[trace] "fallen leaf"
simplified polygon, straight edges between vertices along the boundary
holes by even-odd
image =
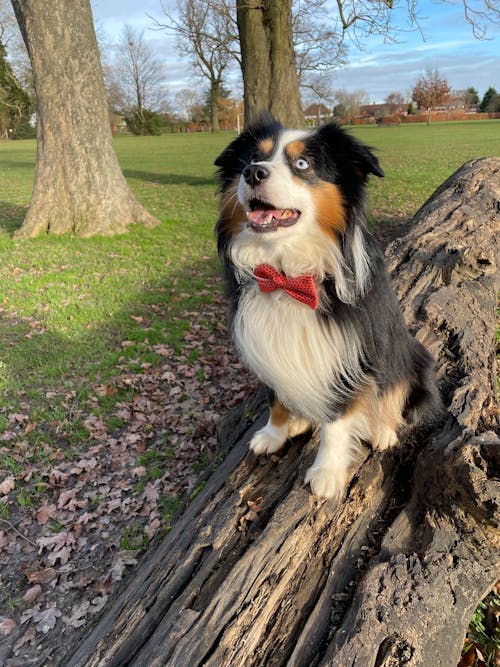
[[[137,565],[138,561],[135,557],[139,552],[137,551],[126,550],[118,552],[116,557],[111,568],[111,575],[113,581],[117,581],[121,580],[126,567],[133,566]]]
[[[159,497],[160,493],[158,488],[154,484],[150,482],[146,486],[143,493],[144,498],[150,503],[156,503]]]
[[[8,495],[15,487],[15,481],[13,477],[6,477],[0,484],[0,495],[5,496],[3,495]]]
[[[57,504],[57,508],[60,509],[64,507],[71,510],[74,510],[76,505],[76,498],[75,500],[76,493],[76,489],[72,488],[61,492],[58,499]],[[71,507],[65,507],[69,505]]]
[[[0,635],[7,635],[11,633],[17,626],[14,620],[6,617],[0,617]]]
[[[62,565],[66,564],[70,558],[71,554],[71,547],[65,546],[60,549],[51,553],[47,556],[47,560],[50,565],[55,565],[58,559]]]
[[[38,583],[28,589],[22,597],[22,600],[27,604],[31,604],[39,597],[42,592],[42,588]]]
[[[16,652],[26,644],[28,643],[33,644],[36,638],[36,631],[34,626],[30,625],[24,633],[15,643],[13,647],[14,651]]]
[[[263,498],[259,497],[256,501],[249,500],[247,501],[248,511],[240,518],[238,527],[241,532],[246,532],[247,523],[257,520],[259,514],[262,509]]]
[[[29,422],[26,426],[24,432],[25,435],[27,435],[31,432],[36,428],[36,423],[33,422]]]
[[[44,504],[36,511],[35,516],[38,522],[43,525],[47,523],[51,519],[55,518],[57,514],[57,509],[55,505],[51,504]]]
[[[88,600],[84,600],[84,601],[77,605],[72,608],[70,617],[64,616],[62,618],[63,622],[70,626],[74,628],[78,628],[86,624],[86,617],[89,612],[90,603]]]
[[[91,614],[98,613],[105,605],[108,599],[108,594],[104,594],[96,597],[91,600],[91,606],[89,610]]]
[[[147,536],[150,542],[160,527],[161,523],[160,519],[158,518],[154,518],[149,524],[145,526],[144,531],[145,532]]]
[[[33,614],[32,618],[37,627],[38,630],[45,634],[54,627],[56,623],[58,618],[63,614],[55,605],[51,605],[45,609],[38,611]]]
[[[48,583],[57,577],[57,573],[55,569],[50,567],[33,572],[27,573],[26,576],[29,583],[35,584],[37,583],[44,584]]]

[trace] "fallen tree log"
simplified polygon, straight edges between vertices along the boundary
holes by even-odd
[[[303,436],[290,444],[282,455],[258,460],[246,450],[249,437],[264,421],[262,396],[258,394],[225,421],[220,436],[230,453],[177,522],[170,534],[148,555],[90,633],[61,664],[75,666],[171,665],[176,667],[295,666],[329,665],[338,667],[457,666],[466,628],[475,607],[500,575],[500,441],[497,434],[494,339],[500,258],[500,159],[490,158],[468,162],[437,190],[406,229],[387,249],[388,264],[410,328],[434,354],[448,415],[434,432],[413,434],[395,451],[376,455],[368,449],[356,467],[344,502],[337,506],[315,500],[302,482],[314,455],[315,437]]]

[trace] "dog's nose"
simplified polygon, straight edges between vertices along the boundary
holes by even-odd
[[[271,171],[266,167],[260,164],[252,164],[247,166],[246,166],[242,173],[244,179],[246,183],[252,187],[254,187],[269,177]]]

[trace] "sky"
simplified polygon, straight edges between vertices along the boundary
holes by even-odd
[[[346,66],[334,73],[332,80],[332,89],[344,89],[349,92],[365,90],[371,103],[380,103],[392,92],[399,92],[409,99],[412,86],[427,67],[437,68],[441,76],[445,77],[454,91],[474,86],[481,97],[490,85],[500,91],[500,26],[489,24],[487,40],[477,40],[465,19],[461,0],[417,0],[420,31],[399,33],[395,43],[384,43],[382,38],[375,35],[363,40],[363,51],[351,43],[349,47]],[[175,50],[175,38],[153,28],[152,16],[161,21],[166,18],[162,11],[162,0],[91,0],[97,29],[105,33],[111,42],[117,41],[123,25],[127,24],[144,31],[144,35],[160,58],[165,62],[167,88],[172,101],[179,90],[199,86],[190,69],[189,63],[181,59]],[[228,83],[234,97],[241,96],[241,85],[236,72]],[[405,24],[407,13],[403,9],[398,18],[400,26]],[[175,8],[175,3],[163,0],[163,4]],[[483,4],[483,0],[468,0],[475,5]]]

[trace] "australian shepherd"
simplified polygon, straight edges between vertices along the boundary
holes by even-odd
[[[224,262],[232,338],[247,365],[269,389],[270,409],[268,423],[253,436],[249,446],[256,455],[270,454],[282,448],[288,438],[320,425],[320,443],[317,455],[305,478],[315,496],[340,499],[345,491],[349,468],[362,441],[381,451],[396,444],[400,427],[428,421],[437,415],[440,405],[430,354],[408,333],[386,270],[382,253],[367,226],[364,189],[369,173],[382,178],[384,174],[372,150],[332,123],[306,131],[286,129],[270,115],[265,115],[234,140],[215,161],[221,188],[220,217],[216,227],[219,253]]]

